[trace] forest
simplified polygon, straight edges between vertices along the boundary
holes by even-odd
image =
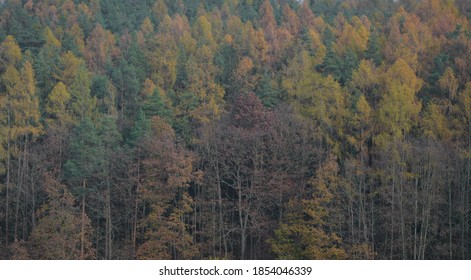
[[[471,259],[471,0],[33,0],[0,0],[0,259],[154,259],[363,259]]]

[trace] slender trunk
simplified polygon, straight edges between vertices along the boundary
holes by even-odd
[[[112,228],[111,205],[111,192],[109,172],[109,167],[107,163],[105,163],[104,166],[103,173],[105,177],[106,188],[105,193],[105,255],[106,259],[111,260],[112,258]]]
[[[469,251],[469,225],[470,227],[469,220],[469,210],[470,212],[469,203],[469,192],[466,187],[465,190],[465,234],[466,242],[465,252],[468,254],[463,256],[463,259],[469,258]],[[471,158],[466,161],[468,162],[467,175],[467,181],[471,183]],[[471,149],[468,151],[470,155],[471,153]]]
[[[401,144],[401,164],[399,178],[399,188],[400,194],[399,192],[400,212],[401,236],[402,254],[402,258],[403,260],[407,259],[406,242],[405,229],[405,225],[404,202],[404,185],[406,181],[403,174],[405,173],[404,166],[406,164],[406,160],[405,157],[406,151],[404,151],[404,148]]]
[[[402,252],[402,256],[403,260],[405,260],[407,256],[406,257],[405,240],[405,224],[403,206],[403,183],[401,179],[400,184],[400,210],[401,234]]]
[[[359,181],[359,222],[358,226],[360,231],[362,231],[362,242],[368,242],[368,234],[366,214],[366,209],[367,205],[366,198],[366,191],[364,171],[365,167],[364,158],[364,146],[363,148],[364,139],[363,134],[364,136],[363,126],[360,131],[360,147],[359,151],[360,159],[360,163],[359,167],[361,171]]]
[[[138,210],[139,201],[140,181],[140,147],[138,150],[137,175],[136,189],[135,198],[134,209],[133,226],[132,241],[133,253],[133,257],[136,258],[136,254],[137,248],[136,249],[137,230]]]
[[[466,220],[465,218],[467,209],[465,208],[465,204],[466,188],[467,188],[466,184],[462,184],[460,194],[461,223],[461,258],[464,259],[465,255],[465,241],[466,237],[465,234]],[[468,179],[469,181],[469,176]]]
[[[371,241],[370,242],[372,246],[371,250],[374,252],[375,250],[375,231],[374,233],[375,227],[375,215],[374,200],[375,199],[371,198],[371,209],[370,228],[371,232],[370,233],[371,236],[370,237]]]
[[[348,201],[349,199],[348,207],[350,223],[350,226],[351,236],[355,242],[356,244],[357,242],[357,236],[355,232],[354,220],[353,199],[351,196],[351,192],[347,195],[349,196]]]
[[[219,230],[220,238],[222,242],[224,250],[224,255],[226,259],[228,257],[228,253],[227,242],[225,234],[223,216],[223,204],[222,197],[221,180],[218,163],[217,161],[215,165],[216,171],[217,186],[218,204]]]
[[[394,212],[395,194],[395,181],[393,177],[392,188],[392,194],[391,211],[390,216],[391,214],[391,223],[390,234],[391,242],[390,247],[390,259],[393,259],[394,245]],[[392,176],[395,176],[395,172],[394,175]],[[395,171],[395,168],[394,169]]]
[[[240,241],[241,242],[240,247],[241,245],[240,252],[240,256],[241,260],[244,260],[245,256],[246,244],[246,227],[245,218],[243,213],[244,209],[243,210],[242,193],[242,184],[241,179],[239,173],[239,171],[237,171],[237,180],[238,200],[238,211],[240,228],[241,232]]]
[[[452,238],[452,193],[451,184],[452,183],[448,182],[448,215],[449,233],[449,256],[450,260],[453,259],[453,255]]]
[[[80,247],[81,251],[81,258],[83,261],[84,257],[84,250],[85,232],[85,198],[86,194],[85,193],[86,185],[86,181],[84,178],[83,183],[83,187],[82,204],[81,223],[81,243]]]
[[[100,221],[101,217],[97,216],[96,219],[96,231],[95,229],[96,234],[95,235],[95,239],[97,251],[98,252],[101,245],[100,241],[101,241],[100,223]],[[99,254],[100,253],[97,253],[97,258]]]
[[[31,201],[32,205],[31,216],[31,222],[32,230],[35,228],[36,224],[35,218],[36,200],[36,192],[34,182],[33,174],[32,171],[30,175],[31,191],[31,196],[32,194]]]
[[[22,188],[21,179],[21,170],[22,172],[21,163],[21,153],[18,157],[17,179],[16,189],[15,200],[15,213],[14,232],[14,238],[16,243],[18,240],[18,222],[19,214],[20,196]],[[21,142],[20,144],[20,151],[21,149]]]
[[[106,208],[105,212],[106,220],[106,227],[105,225],[106,233],[106,241],[105,245],[106,249],[106,258],[109,260],[113,259],[112,258],[112,231],[111,210],[111,203],[110,192],[109,181],[107,184],[107,188],[105,197],[106,201]]]
[[[414,260],[417,260],[417,229],[418,223],[417,219],[418,211],[418,176],[415,181],[414,203]]]
[[[221,242],[222,236],[217,237],[217,233],[221,230],[219,230],[221,226],[220,225],[218,230],[217,218],[215,215],[211,215],[212,237],[211,235],[212,241],[212,253],[215,257],[217,253],[217,249],[221,255],[222,246]],[[215,201],[211,201],[211,210],[209,210],[213,213],[217,212],[216,211],[217,205],[216,207],[217,202]],[[209,196],[212,197],[213,193]]]
[[[425,225],[424,240],[422,250],[422,258],[420,259],[425,259],[425,255],[427,240],[429,226],[430,216],[430,207],[431,207],[430,203],[428,202],[429,205],[426,207],[428,208],[426,214]]]
[[[28,204],[28,198],[30,197],[30,193],[28,192],[27,181],[27,177],[29,169],[28,166],[28,138],[29,137],[25,136],[24,152],[23,157],[23,168],[21,180],[22,180],[22,184],[24,187],[24,194],[23,192],[24,198],[23,216],[22,231],[22,239],[26,241],[28,229],[28,221],[27,214],[29,202]]]
[[[10,196],[9,192],[10,188],[10,175],[11,169],[10,171],[11,151],[11,126],[10,111],[8,111],[8,131],[7,152],[7,168],[6,189],[6,196],[5,209],[6,207],[5,214],[5,243],[7,247],[9,243],[9,208],[10,200],[9,202]]]

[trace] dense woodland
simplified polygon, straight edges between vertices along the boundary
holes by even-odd
[[[16,259],[471,259],[471,1],[467,0],[143,0],[7,0],[0,4],[0,258]]]

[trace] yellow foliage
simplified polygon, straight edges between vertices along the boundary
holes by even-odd
[[[384,81],[387,88],[390,89],[395,85],[399,85],[407,87],[412,91],[412,94],[417,94],[422,87],[423,81],[417,77],[412,69],[405,60],[399,58],[387,72],[386,76]]]
[[[154,28],[152,23],[148,16],[146,17],[143,22],[140,29],[145,36],[148,36],[154,34]]]
[[[9,35],[5,39],[0,46],[0,70],[5,70],[6,66],[9,65],[14,65],[16,66],[22,59],[21,49],[20,48],[13,36]]]
[[[85,53],[85,46],[84,35],[83,31],[78,24],[74,23],[73,25],[68,32],[70,33],[72,38],[74,38],[75,44],[77,45],[78,49],[82,54]]]
[[[368,120],[370,116],[372,110],[367,101],[364,95],[361,95],[356,105],[357,112],[359,113],[361,119],[366,120]]]
[[[421,109],[421,103],[417,100],[415,98],[414,92],[408,87],[401,85],[393,85],[380,102],[380,107],[378,112],[379,116],[379,120],[382,125],[382,129],[390,134],[394,137],[401,137],[409,132],[416,120]]]
[[[196,21],[194,26],[193,33],[195,38],[198,38],[198,42],[202,45],[206,45],[214,49],[216,45],[216,43],[213,37],[212,30],[212,26],[205,16],[200,16]]]
[[[58,48],[62,47],[60,42],[55,36],[49,27],[46,27],[45,32],[45,33],[46,44],[52,45]]]
[[[168,15],[168,10],[164,0],[156,0],[155,3],[152,8],[152,12],[156,19],[158,20],[162,20],[164,16]]]
[[[312,47],[315,51],[315,57],[313,63],[316,64],[321,64],[326,54],[326,48],[322,41],[320,34],[315,30],[314,29],[310,29],[309,31],[309,35],[312,42]]]
[[[448,128],[449,122],[445,115],[446,110],[449,108],[450,104],[444,106],[439,104],[434,103],[430,103],[426,108],[422,122],[423,130],[424,135],[433,139],[440,140],[449,140],[451,137],[451,132],[449,126]]]
[[[345,96],[341,87],[331,76],[323,77],[320,73],[313,71],[312,60],[307,51],[303,51],[296,57],[284,71],[284,77],[282,81],[282,87],[286,90],[291,103],[302,116],[313,121],[318,130],[320,136],[334,149],[335,153],[339,152],[340,143],[340,139],[343,135],[344,121],[347,113],[345,103]]]
[[[379,84],[379,76],[375,67],[372,61],[368,60],[362,60],[358,68],[354,71],[352,75],[352,79],[350,83],[350,88],[354,89],[355,88],[359,89],[361,93],[366,93],[370,91]]]
[[[39,122],[39,107],[36,92],[34,73],[31,63],[27,60],[19,72],[13,65],[8,65],[1,78],[5,87],[6,93],[4,97],[2,106],[7,106],[3,109],[10,115],[10,134],[13,140],[19,137],[29,135],[39,135],[41,132],[41,128]]]
[[[146,97],[152,96],[157,87],[156,86],[150,79],[146,79],[144,82],[142,90],[141,95],[143,98],[148,98]]]
[[[458,89],[459,83],[458,79],[456,77],[452,68],[448,67],[447,67],[444,73],[440,79],[439,79],[438,83],[441,89],[447,92],[448,92],[450,100],[454,100],[456,97]]]
[[[57,67],[54,76],[58,81],[63,82],[66,86],[70,86],[73,82],[80,68],[84,64],[83,60],[75,56],[71,51],[68,51],[62,55],[59,60],[59,65],[55,66]]]
[[[461,111],[463,116],[469,121],[471,121],[471,82],[468,82],[465,87],[465,90],[460,94],[459,99],[459,103],[461,107],[462,110]]]
[[[421,102],[417,100],[416,95],[421,88],[423,83],[421,79],[416,76],[414,72],[404,60],[398,59],[390,69],[385,74],[383,82],[385,87],[382,99],[379,104],[377,112],[377,117],[379,124],[379,133],[375,138],[376,144],[382,147],[386,147],[391,140],[395,139],[402,139],[411,129],[418,119],[422,106]]]
[[[92,17],[92,13],[89,8],[84,2],[80,2],[78,5],[78,10],[84,14],[89,18],[91,18]]]
[[[197,41],[192,37],[190,33],[185,31],[181,37],[180,39],[180,43],[183,45],[185,50],[187,54],[194,54],[197,50]]]
[[[346,22],[341,23],[342,30],[337,31],[339,35],[334,47],[335,52],[340,55],[344,55],[347,51],[349,49],[353,50],[358,55],[366,51],[369,36],[369,32],[358,17],[354,16],[352,19],[353,26]]]
[[[71,122],[71,118],[68,112],[68,108],[71,97],[70,93],[67,90],[66,86],[62,82],[58,82],[54,87],[50,94],[49,94],[46,106],[46,112],[49,114],[61,124],[65,124]],[[53,122],[51,119],[49,122]]]
[[[338,175],[339,167],[334,156],[330,155],[321,167],[316,171],[316,175],[308,182],[312,191],[310,199],[294,200],[290,201],[287,206],[286,222],[281,224],[279,228],[275,233],[275,238],[269,241],[272,247],[272,251],[277,255],[279,259],[346,259],[347,255],[342,246],[342,240],[336,233],[332,233],[326,230],[325,225],[329,216],[329,211],[328,206],[334,198],[333,193],[343,183]]]

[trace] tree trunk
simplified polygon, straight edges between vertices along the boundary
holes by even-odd
[[[241,179],[239,173],[239,171],[237,171],[237,179],[238,201],[239,223],[241,232],[240,239],[241,244],[240,245],[240,259],[243,260],[245,259],[246,241],[246,224],[244,215],[243,211],[244,212],[242,200],[242,184]]]
[[[5,243],[7,247],[9,243],[9,206],[10,202],[9,200],[10,196],[9,192],[10,188],[10,175],[11,169],[10,171],[11,151],[10,153],[11,147],[11,128],[10,109],[7,114],[8,116],[8,130],[7,151],[7,168],[6,189],[6,202],[5,209],[6,207],[5,214]]]
[[[132,243],[133,253],[133,257],[136,258],[136,254],[137,248],[136,249],[137,231],[138,210],[139,201],[140,181],[140,147],[138,150],[137,175],[136,189],[134,207],[133,224]]]
[[[112,258],[112,230],[111,209],[111,203],[109,181],[108,184],[105,197],[106,201],[105,217],[106,221],[105,232],[106,230],[106,241],[105,245],[106,249],[106,258],[109,260],[113,259]]]
[[[21,175],[22,170],[21,165],[21,153],[18,157],[17,179],[16,186],[15,191],[16,189],[14,204],[15,202],[15,208],[14,237],[16,243],[18,240],[18,223],[19,215],[20,197],[22,188]],[[20,151],[21,149],[21,143],[20,145]]]
[[[228,257],[228,253],[227,242],[224,230],[223,211],[222,193],[221,186],[221,181],[218,163],[217,160],[215,164],[216,172],[217,185],[218,201],[218,209],[219,225],[220,243],[222,240],[222,244],[224,249],[224,255],[226,259]]]
[[[23,164],[21,182],[22,180],[22,186],[24,186],[24,190],[23,195],[24,195],[23,210],[22,234],[22,238],[23,240],[27,240],[28,227],[28,221],[27,214],[28,208],[29,202],[28,204],[28,199],[30,196],[27,185],[27,181],[29,168],[28,167],[29,164],[28,159],[29,161],[28,154],[28,138],[29,137],[25,136],[24,152],[23,157]]]
[[[390,249],[390,257],[391,261],[393,259],[394,247],[394,213],[395,195],[395,181],[394,177],[396,173],[395,172],[395,168],[393,168],[393,173],[392,192],[391,212],[390,214],[391,216],[391,222],[390,235],[391,240]]]
[[[448,182],[448,215],[449,233],[449,257],[451,261],[453,258],[453,253],[452,234],[452,193],[451,184],[452,183]]]
[[[81,257],[82,261],[84,258],[84,250],[85,232],[85,198],[86,194],[85,193],[86,185],[86,181],[84,178],[83,183],[83,187],[82,204],[81,223],[81,244],[80,242]]]

